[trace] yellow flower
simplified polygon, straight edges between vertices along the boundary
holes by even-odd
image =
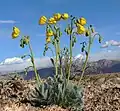
[[[13,27],[13,32],[17,34],[21,32],[20,31],[17,27]]]
[[[49,37],[53,36],[54,34],[52,30],[50,30],[46,32],[46,36]]]
[[[20,31],[17,27],[13,27],[12,37],[13,39],[18,37],[20,35]]]
[[[51,37],[46,37],[46,42],[49,43],[50,43],[51,39]]]
[[[54,13],[54,18],[57,22],[58,21],[61,19],[61,14],[60,13],[56,13],[55,15]]]
[[[39,22],[40,25],[44,25],[46,23],[47,19],[45,16],[41,16],[43,17],[40,17]]]
[[[52,16],[48,21],[49,24],[56,24],[56,21]]]
[[[14,39],[18,37],[20,35],[13,32],[12,33],[12,39]]]
[[[77,33],[80,34],[84,34],[86,30],[85,27],[79,24],[77,28]]]
[[[67,18],[68,20],[69,16],[67,13],[63,13],[65,14],[62,14],[62,19],[66,20]]]
[[[81,17],[78,21],[79,25],[80,23],[83,27],[86,23],[86,19],[82,17],[82,19]]]

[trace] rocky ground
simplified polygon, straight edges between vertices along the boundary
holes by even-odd
[[[84,111],[120,111],[120,73],[115,73],[117,74],[110,74],[102,75],[92,76],[83,80],[86,80],[83,82],[85,86],[84,93]]]
[[[120,111],[120,73],[113,73],[111,74],[102,74],[98,75],[84,76],[84,77],[81,83],[84,87],[84,95],[83,93],[84,99],[84,111]],[[25,81],[22,79],[15,77],[17,78],[11,78],[11,80],[6,80],[2,78],[0,81],[0,111],[69,111],[68,109],[64,109],[55,105],[42,108],[34,107],[30,105],[28,100],[29,98],[28,96],[30,91],[35,88],[35,82],[33,81]],[[76,77],[73,82],[77,84],[78,78],[79,77]]]

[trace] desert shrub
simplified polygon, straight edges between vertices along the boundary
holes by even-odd
[[[82,94],[83,90],[82,87],[80,87],[76,85],[69,81],[68,84],[66,84],[67,80],[68,79],[62,78],[62,80],[60,76],[53,78],[49,77],[46,81],[47,82],[42,83],[40,86],[35,88],[35,90],[31,93],[30,98],[31,104],[35,106],[41,106],[41,107],[45,105],[58,105],[64,108],[74,109],[76,111],[81,111],[83,106],[82,107],[83,103],[82,96],[84,95]]]
[[[32,66],[29,66],[34,69],[36,82],[37,82],[37,86],[33,92],[30,97],[31,104],[36,105],[34,106],[50,105],[55,104],[66,108],[67,107],[75,110],[75,111],[79,110],[78,111],[82,110],[82,102],[83,102],[82,98],[82,94],[83,90],[82,91],[82,86],[73,84],[70,80],[71,72],[72,61],[73,53],[73,46],[74,48],[76,41],[77,43],[77,35],[83,36],[88,38],[88,44],[84,41],[80,43],[82,47],[81,48],[81,52],[84,52],[86,57],[85,56],[85,61],[82,68],[81,72],[82,72],[80,80],[79,78],[79,83],[80,83],[86,68],[92,43],[93,43],[95,36],[99,36],[99,43],[101,43],[102,38],[100,34],[96,32],[95,31],[92,25],[87,25],[87,20],[83,17],[79,18],[72,16],[67,13],[59,14],[61,13],[56,13],[51,17],[41,16],[39,20],[39,25],[45,26],[46,37],[46,41],[43,53],[44,57],[49,48],[52,52],[54,58],[54,53],[50,46],[51,44],[54,48],[55,52],[55,58],[51,60],[55,69],[55,74],[54,78],[48,78],[45,83],[42,80],[39,75],[35,64],[34,57],[31,44],[30,41],[30,37],[28,36],[23,36],[20,41],[20,47],[24,48],[27,45],[30,51],[30,54],[28,54],[21,57],[24,58],[27,56],[29,56],[31,60]],[[60,47],[60,39],[62,35],[62,31],[58,24],[61,20],[65,21],[69,20],[70,22],[64,30],[65,34],[69,36],[69,40],[70,40],[69,44],[69,48],[65,47],[64,46],[63,53]],[[13,39],[17,38],[20,34],[20,32],[19,28],[15,27],[13,27],[12,37]],[[63,66],[62,62],[63,64],[63,58],[65,59],[64,64]],[[29,69],[29,67],[25,70]]]

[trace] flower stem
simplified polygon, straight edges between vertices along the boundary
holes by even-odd
[[[68,81],[70,76],[71,70],[72,58],[72,36],[70,34],[70,62],[69,67],[68,78],[67,77]]]
[[[55,36],[54,35],[55,39],[55,50],[56,54],[55,65],[55,74],[57,77],[58,73],[58,44]],[[50,24],[47,24],[51,29],[55,35],[55,32]]]
[[[58,74],[58,52],[57,45],[57,41],[55,39],[55,45],[56,57],[55,67],[56,71],[55,69],[56,73],[56,77]]]
[[[32,62],[35,74],[35,77],[38,84],[39,84],[40,81],[41,83],[41,79],[38,73],[35,65],[33,52],[32,49],[30,42],[28,44],[30,50],[31,58],[31,62]]]
[[[58,42],[58,53],[60,66],[60,70],[61,78],[63,77],[62,64],[62,59],[60,53],[60,42]]]
[[[79,81],[79,85],[83,77],[83,73],[84,74],[87,63],[90,51],[91,47],[92,43],[93,44],[95,36],[97,36],[97,34],[100,38],[100,34],[98,33],[94,34],[91,38],[91,34],[89,37],[89,41],[88,50],[88,55],[86,57],[84,65],[82,69],[82,73],[80,78]]]
[[[71,72],[71,68],[72,60],[72,36],[73,24],[73,20],[71,20],[71,26],[70,39],[70,58],[69,69],[67,81],[69,81],[70,76]]]
[[[79,85],[83,77],[87,63],[90,51],[90,50],[92,43],[90,42],[94,42],[90,39],[92,38],[90,36],[89,39],[88,52],[87,50],[88,54],[86,56],[85,62],[83,68],[82,67],[82,72],[81,76],[79,80]]]

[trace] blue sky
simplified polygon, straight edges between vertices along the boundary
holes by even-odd
[[[33,49],[36,58],[42,57],[45,41],[44,32],[45,34],[45,28],[38,25],[38,21],[40,16],[45,15],[49,17],[53,15],[53,13],[58,13],[56,12],[62,13],[66,12],[75,16],[80,17],[82,16],[86,18],[88,24],[93,24],[93,25],[99,33],[103,36],[104,40],[103,41],[103,45],[107,41],[115,40],[113,41],[118,42],[120,41],[120,13],[119,15],[120,7],[120,0],[1,0],[0,3],[0,55],[0,61],[2,61],[6,59],[7,58],[11,58],[17,56],[23,55],[23,54],[27,53],[28,49],[27,48],[23,49],[20,48],[19,45],[20,38],[19,38],[15,40],[11,39],[11,37],[12,27],[15,26],[19,27],[21,31],[21,34],[30,36]],[[92,54],[106,51],[109,50],[119,51],[120,47],[116,46],[111,46],[106,49],[107,48],[100,48],[100,46],[97,41],[96,39],[95,42],[91,51]],[[78,42],[74,49],[74,55],[80,54],[79,43],[84,40],[84,38],[82,37],[78,37]],[[65,37],[65,34],[61,39],[61,46],[67,45],[68,41],[68,37]],[[50,51],[49,53],[48,51],[47,56],[51,56],[51,55]]]

